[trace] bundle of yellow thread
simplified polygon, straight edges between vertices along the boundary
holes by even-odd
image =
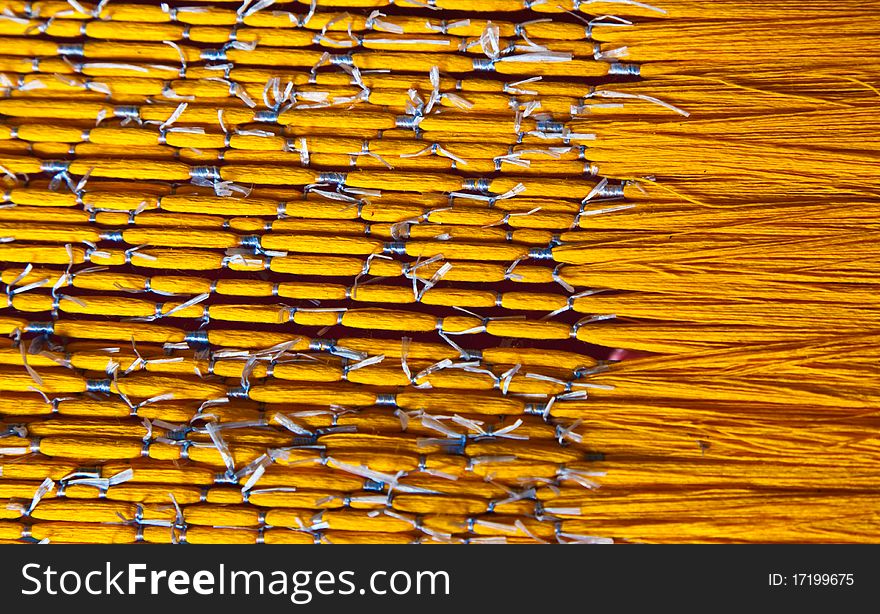
[[[874,52],[880,27],[872,2],[719,1],[543,0],[229,0],[158,3],[51,1],[3,2],[0,18],[0,157],[0,289],[0,541],[66,543],[351,543],[876,542],[880,476],[876,222],[880,69]]]

